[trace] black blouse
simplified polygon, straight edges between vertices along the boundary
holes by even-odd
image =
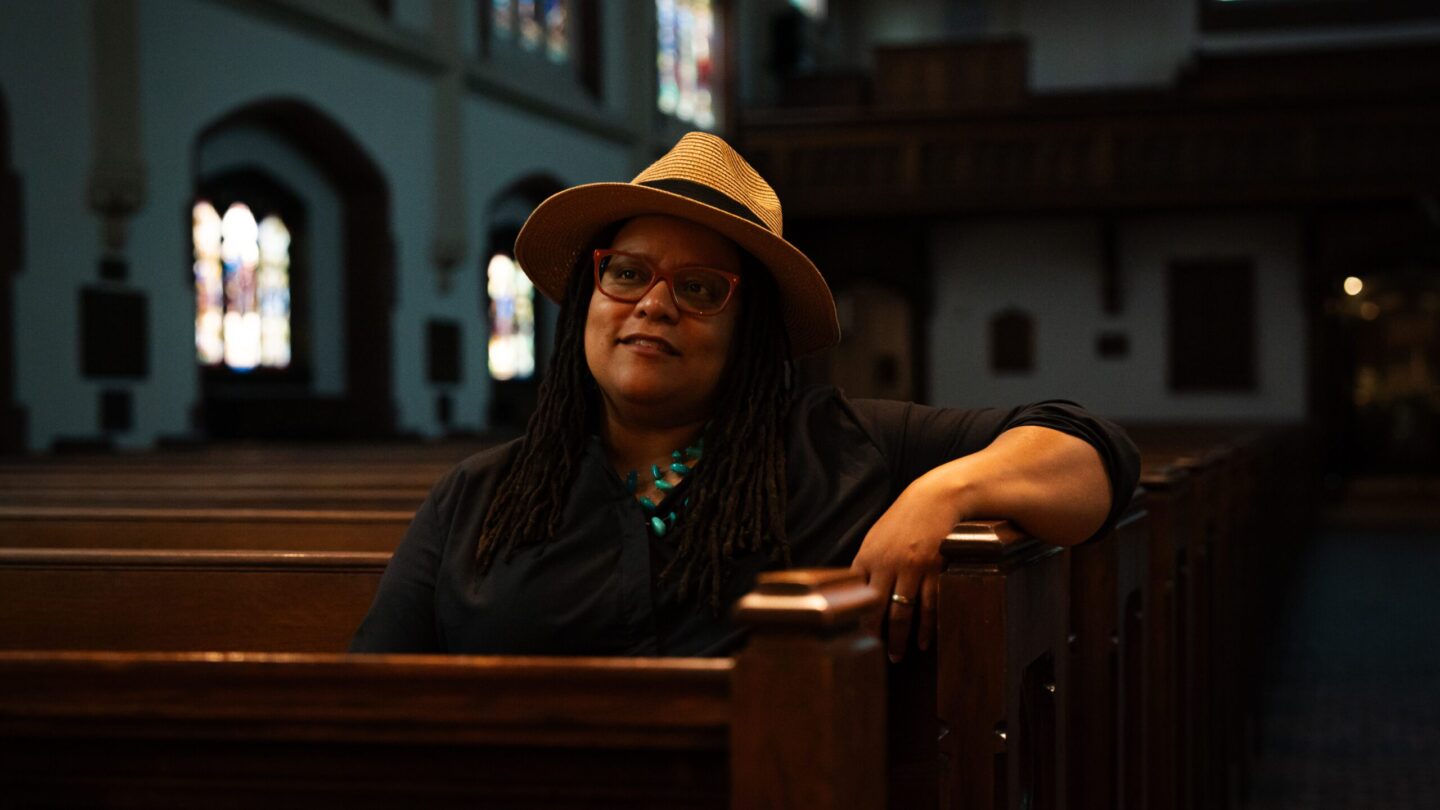
[[[597,437],[578,451],[584,454],[557,536],[541,545],[516,550],[508,562],[497,556],[486,576],[476,579],[474,557],[483,517],[518,449],[518,440],[471,456],[438,483],[416,515],[384,575],[374,603],[351,643],[353,652],[440,652],[474,654],[555,654],[653,656],[715,656],[732,654],[743,634],[724,611],[718,617],[701,599],[677,600],[674,583],[658,584],[658,574],[674,553],[670,541],[652,536],[642,509],[613,470]],[[1118,427],[1066,401],[1048,401],[1013,409],[948,409],[881,400],[848,400],[832,387],[816,387],[800,393],[791,409],[787,436],[788,536],[795,567],[849,567],[870,527],[913,479],[946,462],[985,448],[1003,431],[1026,424],[1047,427],[1081,438],[1099,450],[1112,486],[1112,509],[1101,532],[1108,531],[1130,500],[1140,465],[1136,448]],[[767,555],[756,553],[736,560],[723,597],[729,605],[750,589],[757,573],[776,566]],[[668,498],[684,497],[684,480]]]

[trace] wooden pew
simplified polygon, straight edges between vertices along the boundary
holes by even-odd
[[[1252,740],[1265,646],[1261,618],[1272,614],[1269,603],[1285,590],[1285,563],[1296,539],[1305,535],[1313,504],[1314,471],[1307,431],[1299,426],[1147,426],[1131,429],[1145,457],[1146,471],[1142,481],[1157,507],[1155,555],[1175,554],[1174,662],[1176,675],[1178,744],[1175,805],[1152,799],[1156,807],[1223,809],[1237,806],[1244,791],[1245,771]],[[1158,618],[1150,636],[1157,645],[1165,643]],[[1168,767],[1152,768],[1153,783],[1165,781]],[[1152,569],[1152,579],[1164,579],[1165,563]],[[1162,682],[1151,686],[1159,697],[1170,693]],[[1150,700],[1152,710],[1163,713],[1165,708]],[[1150,724],[1161,734],[1164,722]]]
[[[94,549],[0,549],[0,650],[41,650],[184,651],[188,650],[342,652],[373,599],[390,554],[375,552],[290,552]]]
[[[0,546],[11,548],[59,548],[259,550],[350,551],[393,552],[413,517],[413,511],[151,507],[0,506]]]
[[[911,807],[916,785],[932,799],[927,806],[972,807],[975,794],[989,795],[1003,807],[1047,806],[1034,803],[1064,800],[1064,709],[1068,607],[1065,556],[1001,523],[962,524],[945,544],[949,565],[942,578],[939,653],[910,657],[929,689],[915,689],[898,679],[891,698],[913,709],[916,701],[930,708],[898,721],[890,736],[916,739],[929,753],[917,759],[893,758],[892,783],[903,789],[892,806]],[[12,596],[0,606],[0,649],[221,650],[341,651],[368,605],[384,566],[384,554],[9,550],[0,553],[0,587]],[[775,653],[763,679],[771,685],[833,680],[837,676],[817,651],[836,641],[830,640]],[[741,605],[754,623],[764,602]],[[776,636],[775,643],[795,647],[796,635]],[[884,702],[878,699],[866,709],[884,715]],[[860,711],[853,694],[847,706]],[[777,749],[775,756],[800,757]]]
[[[631,659],[326,655],[320,654],[35,652],[0,653],[0,790],[16,805],[281,806],[690,807],[883,808],[884,663],[878,639],[861,631],[861,616],[878,608],[878,597],[847,571],[795,571],[764,575],[736,613],[754,629],[747,647],[733,659]]]
[[[1150,542],[1148,516],[1143,498],[1137,498],[1111,533],[1065,550],[1070,559],[1070,614],[1071,694],[1069,788],[1071,810],[1145,808],[1142,779],[1146,771],[1142,739],[1144,662],[1143,604],[1146,597],[1144,574]]]
[[[1006,521],[959,523],[941,546],[946,565],[940,578],[936,641],[928,653],[913,652],[890,671],[890,782],[891,808],[1064,808],[1069,670],[1067,558],[1059,548],[1043,545]]]
[[[1147,777],[1143,786],[1144,807],[1160,810],[1173,810],[1179,806],[1180,757],[1189,744],[1184,735],[1189,720],[1182,704],[1181,669],[1187,662],[1181,655],[1181,633],[1185,626],[1181,564],[1190,541],[1194,511],[1188,471],[1172,466],[1148,466],[1142,473],[1141,484],[1145,490],[1150,529],[1145,578],[1144,632],[1145,636],[1144,725]]]

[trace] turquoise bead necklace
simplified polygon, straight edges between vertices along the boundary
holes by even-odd
[[[671,453],[669,464],[663,468],[658,464],[652,464],[649,473],[655,489],[659,491],[661,500],[658,505],[650,496],[642,496],[637,499],[645,513],[647,526],[656,537],[663,537],[674,528],[678,519],[677,510],[670,511],[662,517],[659,511],[668,495],[683,478],[692,472],[695,464],[702,458],[704,450],[704,436],[693,445]],[[632,468],[626,476],[625,483],[627,491],[633,496],[638,492],[640,471]],[[680,506],[681,511],[689,503],[687,497]],[[673,482],[666,477],[673,473],[677,478]]]

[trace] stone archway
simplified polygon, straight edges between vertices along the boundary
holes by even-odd
[[[0,92],[0,455],[21,453],[25,448],[25,415],[16,400],[15,322],[13,279],[19,272],[22,258],[21,189],[19,176],[11,166],[10,131],[7,104]]]
[[[204,129],[193,150],[197,161],[201,144],[234,128],[257,128],[274,135],[302,154],[333,186],[341,201],[341,262],[344,269],[343,337],[346,392],[338,407],[314,407],[316,419],[283,420],[276,429],[277,435],[307,435],[329,438],[385,437],[395,432],[396,412],[393,397],[392,321],[395,280],[395,246],[390,227],[390,190],[377,164],[343,126],[308,102],[294,99],[273,99],[250,104],[229,114]],[[196,191],[200,182],[198,163],[195,172]]]

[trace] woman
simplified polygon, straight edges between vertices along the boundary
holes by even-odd
[[[628,655],[724,655],[741,640],[725,609],[749,588],[759,570],[782,566],[852,566],[889,599],[886,628],[891,659],[899,660],[913,636],[923,649],[933,637],[940,541],[957,520],[1007,517],[1048,542],[1076,543],[1108,528],[1127,502],[1139,469],[1136,450],[1117,428],[1066,402],[1048,402],[1008,411],[938,409],[904,403],[846,399],[832,388],[792,390],[789,359],[834,345],[840,339],[833,298],[814,264],[782,238],[780,203],[764,180],[720,138],[693,132],[632,182],[591,184],[562,191],[535,209],[516,242],[516,258],[542,292],[561,303],[555,355],[524,438],[472,456],[438,484],[418,512],[351,647],[355,651]]]

